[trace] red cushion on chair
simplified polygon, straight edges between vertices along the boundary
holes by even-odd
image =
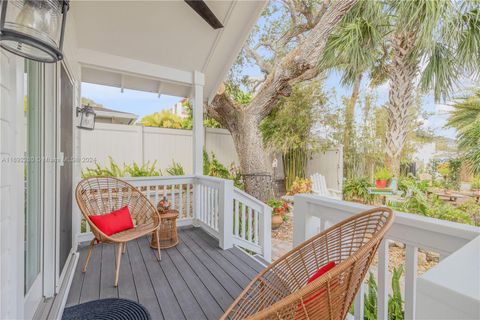
[[[100,215],[95,215],[89,216],[90,220],[94,223],[96,227],[106,235],[109,236],[135,227],[134,226],[128,206],[124,207],[108,214]]]
[[[330,262],[318,269],[316,273],[314,274],[308,279],[306,284],[308,284],[312,282],[326,273],[336,266],[336,262]],[[322,296],[325,292],[320,292],[311,297],[312,293],[310,293],[308,298],[304,300],[304,304],[307,308],[308,303],[317,298]],[[300,302],[297,306],[297,312],[299,312],[302,308],[302,306]]]
[[[330,262],[325,265],[321,267],[318,271],[307,280],[307,284],[311,283],[312,282],[330,270],[334,267],[335,267],[336,263],[334,262]]]

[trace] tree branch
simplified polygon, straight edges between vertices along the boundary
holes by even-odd
[[[299,45],[285,56],[275,63],[271,72],[248,107],[258,114],[260,120],[269,114],[278,101],[281,96],[288,96],[291,91],[291,86],[302,81],[310,79],[318,75],[317,64],[322,54],[329,35],[343,17],[351,8],[355,4],[357,0],[343,0],[332,2],[326,11],[320,18],[320,20]]]
[[[272,65],[264,59],[257,53],[255,49],[251,49],[253,48],[247,46],[245,49],[246,56],[254,60],[261,70],[263,72],[268,75],[272,70]]]
[[[207,110],[207,115],[213,118],[219,122],[223,127],[230,129],[236,125],[238,117],[241,111],[241,106],[238,106],[228,94],[224,91],[216,94],[216,95],[210,104],[205,106],[206,112]]]

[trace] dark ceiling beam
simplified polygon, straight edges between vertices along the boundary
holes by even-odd
[[[214,14],[203,0],[183,0],[199,15],[214,29],[224,28],[222,24]]]

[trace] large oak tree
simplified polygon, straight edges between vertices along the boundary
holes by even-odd
[[[318,65],[330,34],[346,14],[355,4],[357,0],[326,0],[322,1],[310,0],[285,0],[269,4],[264,15],[269,17],[271,24],[257,27],[242,52],[243,57],[255,63],[261,71],[264,77],[252,87],[252,97],[248,103],[241,103],[230,95],[228,90],[220,90],[206,109],[208,115],[221,123],[232,135],[237,153],[240,161],[240,166],[244,179],[246,191],[264,201],[273,195],[271,183],[271,166],[268,154],[263,146],[261,133],[259,126],[263,119],[272,112],[280,98],[291,94],[293,85],[317,77],[320,71]]]

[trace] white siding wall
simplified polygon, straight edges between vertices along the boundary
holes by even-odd
[[[23,200],[24,196],[23,189],[23,172],[21,163],[11,162],[15,158],[23,157],[24,138],[23,111],[23,60],[0,49],[0,153],[1,157],[0,174],[0,287],[1,291],[0,302],[0,319],[23,318],[23,253],[24,249],[23,242]]]
[[[118,164],[135,162],[140,163],[157,160],[157,169],[163,169],[169,167],[174,159],[183,166],[187,174],[191,174],[193,170],[192,147],[192,131],[185,130],[158,128],[97,123],[94,131],[81,130],[81,155],[83,159],[93,158],[103,165],[107,165],[109,155]],[[308,177],[316,171],[326,176],[328,187],[341,190],[343,166],[341,148],[316,153],[308,164],[307,171]],[[238,164],[238,158],[231,135],[226,129],[206,128],[205,133],[205,147],[209,154],[213,152],[219,161],[228,166],[233,162]],[[276,178],[283,178],[281,157],[278,157],[279,163]],[[82,168],[95,166],[92,162],[82,161]]]

